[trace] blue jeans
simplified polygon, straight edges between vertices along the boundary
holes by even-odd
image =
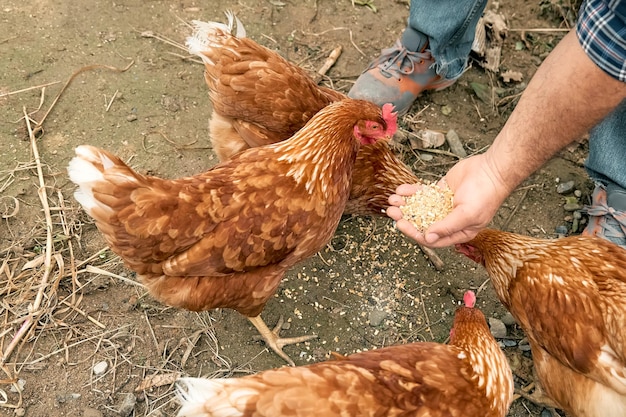
[[[602,237],[619,245],[626,249],[626,99],[601,122],[591,130],[589,141],[589,156],[585,163],[587,171],[596,184],[591,205],[586,207],[589,218],[589,224],[583,233]]]
[[[616,109],[599,124],[591,130],[589,141],[589,155],[585,165],[590,176],[595,182],[605,185],[612,183],[616,184],[626,190],[626,100],[624,100]]]
[[[474,38],[476,25],[484,10],[488,0],[411,0],[410,7],[409,26],[427,36],[429,40],[429,48],[435,60],[437,74],[446,79],[457,79],[462,73],[465,68]]]

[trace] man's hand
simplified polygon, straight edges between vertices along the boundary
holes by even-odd
[[[401,185],[389,199],[390,206],[387,210],[387,215],[396,221],[396,226],[402,233],[423,245],[431,247],[442,247],[464,242],[471,239],[490,222],[500,206],[512,190],[502,183],[494,165],[487,154],[481,154],[462,160],[455,165],[437,185],[444,187],[448,186],[454,193],[452,212],[442,220],[435,223],[422,234],[410,222],[403,218],[399,206],[404,204],[404,197],[415,193],[420,185]]]

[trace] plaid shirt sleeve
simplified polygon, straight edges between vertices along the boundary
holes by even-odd
[[[580,43],[584,51],[600,68],[613,77],[626,83],[626,0],[588,0],[583,2],[580,11],[576,31]]]

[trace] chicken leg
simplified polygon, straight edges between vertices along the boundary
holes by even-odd
[[[253,317],[247,317],[249,321],[253,324],[267,345],[277,354],[282,358],[291,366],[295,366],[295,364],[291,358],[283,352],[282,348],[287,345],[306,341],[319,337],[316,335],[310,335],[288,338],[280,338],[279,335],[283,322],[282,316],[273,330],[270,330],[263,320],[260,315]]]
[[[542,407],[549,411],[552,417],[561,417],[555,409],[559,407],[553,400],[543,393],[543,391],[538,383],[532,382],[527,386],[520,389],[515,389],[515,394],[513,398],[513,402],[514,401],[519,398],[523,398],[527,400],[540,407]],[[532,394],[528,393],[533,390]]]

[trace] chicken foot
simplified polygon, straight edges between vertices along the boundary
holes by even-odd
[[[266,344],[279,356],[285,360],[290,366],[295,366],[295,364],[291,358],[283,352],[282,348],[287,345],[294,344],[317,338],[317,335],[309,335],[297,337],[285,338],[278,337],[283,323],[282,315],[273,330],[270,330],[259,314],[258,316],[252,317],[247,317],[249,321],[253,324]]]
[[[513,397],[513,401],[514,401],[520,398],[523,398],[527,400],[540,407],[547,409],[550,413],[552,417],[561,417],[559,413],[556,410],[557,406],[552,399],[545,395],[539,385],[532,382],[527,386],[520,389],[515,389],[515,393]],[[528,393],[535,388],[532,394]]]

